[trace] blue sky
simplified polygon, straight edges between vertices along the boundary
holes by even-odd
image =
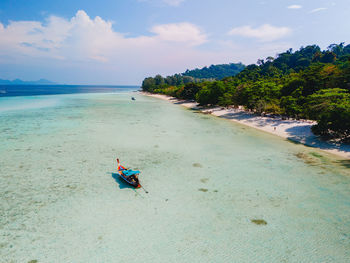
[[[98,1],[82,0],[69,1],[65,0],[0,0],[0,78],[9,79],[20,78],[26,80],[45,78],[61,83],[74,84],[140,84],[143,78],[157,74],[168,75],[189,69],[213,64],[234,62],[255,63],[257,59],[275,55],[290,48],[297,49],[308,44],[317,44],[325,49],[330,43],[350,42],[350,5],[348,0],[325,1],[321,0],[249,0],[245,1],[225,0],[208,1],[202,0],[102,0]]]

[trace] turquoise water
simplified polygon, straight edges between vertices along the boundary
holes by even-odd
[[[0,262],[27,262],[34,260],[41,262],[350,262],[350,163],[314,149],[291,143],[271,135],[215,117],[200,114],[169,102],[130,93],[85,94],[27,97],[7,98],[0,101],[0,232]],[[149,193],[131,188],[113,177],[116,156],[120,158],[124,166],[141,170],[141,183]],[[135,96],[137,101],[131,101],[130,96]]]

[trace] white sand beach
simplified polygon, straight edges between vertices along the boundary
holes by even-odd
[[[170,96],[159,94],[153,94],[145,92],[141,92],[141,94],[169,101],[183,106],[187,108],[197,109],[206,114],[210,114],[249,126],[250,127],[279,136],[283,138],[325,151],[343,158],[350,159],[350,145],[347,145],[339,143],[327,142],[320,140],[317,136],[312,133],[311,128],[315,123],[314,121],[304,120],[283,120],[279,118],[275,118],[258,116],[252,113],[240,109],[232,108],[229,109],[221,107],[205,108],[199,107],[196,102],[183,101]]]

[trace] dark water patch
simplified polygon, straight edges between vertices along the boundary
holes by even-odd
[[[251,222],[257,225],[267,225],[267,222],[265,220],[261,219],[251,219]]]
[[[301,160],[306,164],[307,164],[311,166],[316,166],[323,170],[324,170],[328,173],[339,173],[345,175],[350,175],[349,170],[342,168],[350,168],[350,160],[335,160],[326,156],[323,155],[317,152],[308,152],[306,153],[300,152],[295,154],[295,156]]]
[[[340,166],[344,166],[346,168],[350,168],[350,160],[339,160],[341,161],[337,161],[336,163],[342,165]]]
[[[203,178],[199,180],[203,183],[205,183],[210,179],[207,178]]]
[[[202,168],[203,166],[199,163],[193,163],[192,165],[193,167]]]
[[[58,171],[64,171],[66,170],[62,168],[58,168]]]
[[[0,248],[3,248],[7,246],[7,243],[0,243]]]
[[[159,148],[159,145],[154,145],[154,148]]]
[[[297,153],[294,155],[300,159],[302,159],[306,158],[306,154],[300,152],[298,153]]]
[[[216,193],[219,191],[217,190],[212,191]]]
[[[205,192],[207,192],[209,190],[204,188],[199,188],[198,191]]]
[[[296,153],[295,156],[303,161],[307,164],[312,165],[317,165],[317,163],[319,162],[315,161],[315,159],[308,155],[304,153],[300,152],[298,153]]]
[[[310,152],[310,156],[311,155],[315,157],[321,159],[325,157],[320,154],[315,152]]]
[[[290,138],[287,138],[287,140],[291,143],[298,145],[303,144],[301,142],[294,140]]]

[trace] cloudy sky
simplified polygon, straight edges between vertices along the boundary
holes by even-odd
[[[143,78],[157,74],[167,75],[206,65],[235,62],[255,63],[257,59],[275,55],[290,48],[297,49],[308,44],[317,44],[324,48],[333,43],[350,43],[350,0],[246,0],[116,0],[0,0],[0,79],[13,79],[34,80],[42,78],[65,84],[140,84]]]

